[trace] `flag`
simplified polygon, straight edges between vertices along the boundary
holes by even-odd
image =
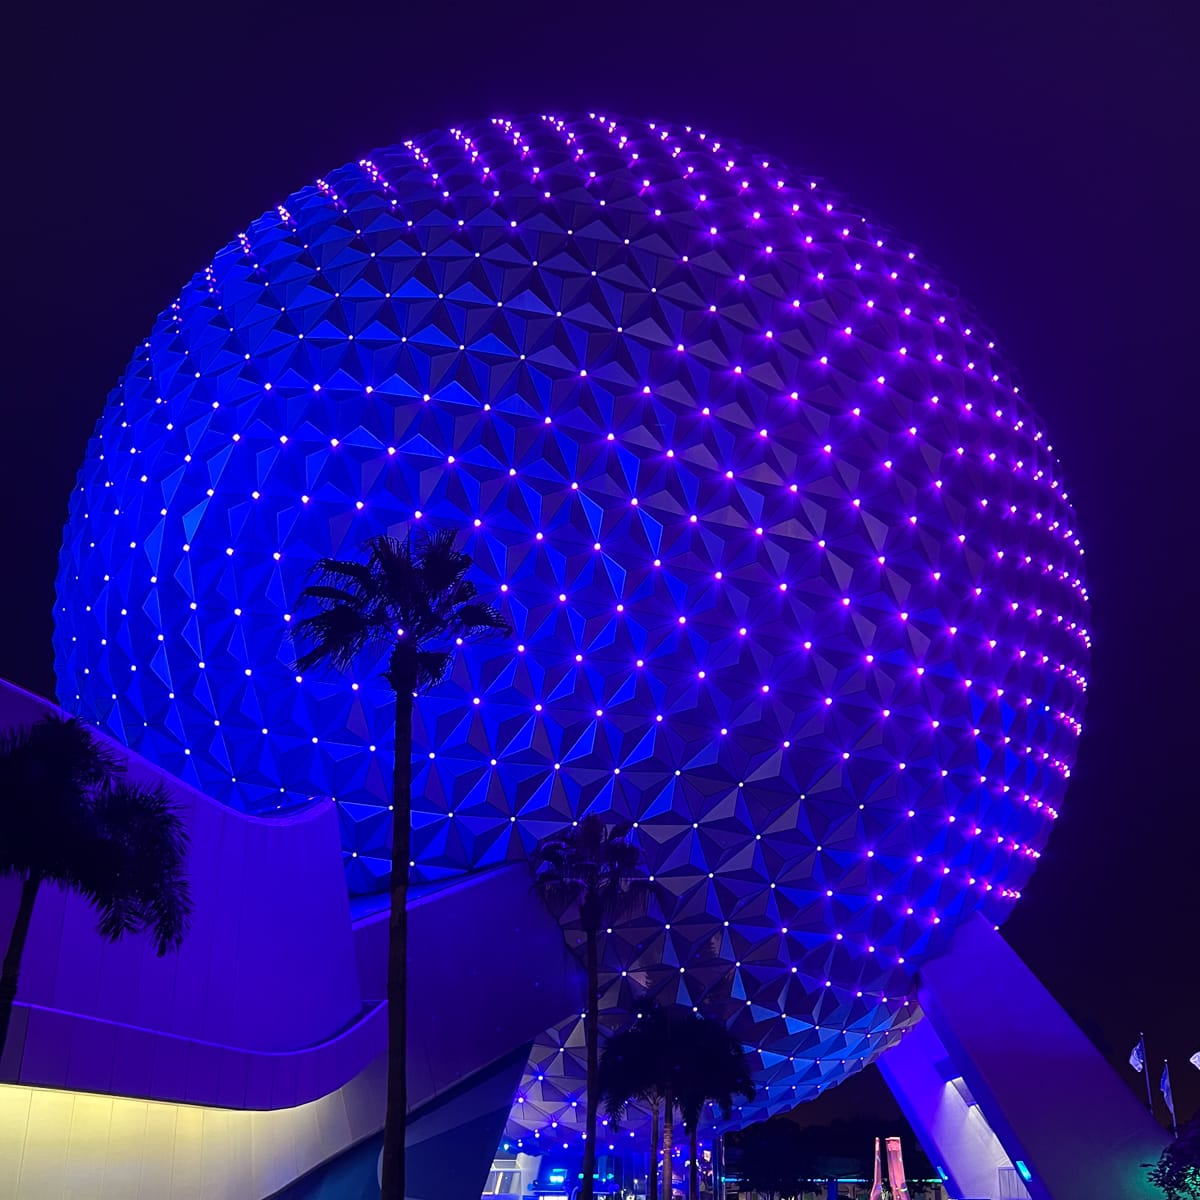
[[[1173,1124],[1176,1120],[1169,1076],[1169,1066],[1165,1059],[1160,1080],[1160,1089],[1167,1107],[1171,1115]]]
[[[1130,1053],[1129,1059],[1129,1063],[1134,1069],[1140,1073],[1145,1069],[1145,1058],[1144,1035],[1141,1035],[1138,1042]]]
[[[1190,1057],[1189,1062],[1199,1070],[1200,1070],[1200,1051],[1199,1051]]]

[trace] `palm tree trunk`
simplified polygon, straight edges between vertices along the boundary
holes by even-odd
[[[411,847],[411,752],[414,679],[409,686],[397,686],[395,708],[395,753],[393,769],[393,817],[387,996],[388,1006],[388,1072],[382,1167],[381,1200],[405,1200],[405,1139],[407,1108],[407,948],[408,932],[407,901]]]
[[[598,931],[589,927],[586,932],[587,1005],[585,1017],[585,1037],[587,1058],[586,1071],[586,1129],[579,1200],[593,1200],[596,1163],[596,1136],[599,1095],[598,1062],[598,1019],[599,997],[598,962]]]
[[[659,1162],[660,1125],[661,1115],[661,1100],[656,1096],[652,1102],[651,1144],[647,1185],[646,1200],[658,1200]]]
[[[662,1145],[663,1149],[663,1183],[662,1194],[663,1200],[673,1200],[674,1100],[669,1084],[664,1093],[664,1112]]]
[[[20,965],[41,878],[31,874],[23,881],[18,908],[0,974],[0,1056],[4,1049],[10,1024],[12,1011],[17,991]]]
[[[698,1118],[689,1131],[689,1152],[690,1156],[689,1175],[689,1200],[700,1200],[699,1164],[698,1157]]]

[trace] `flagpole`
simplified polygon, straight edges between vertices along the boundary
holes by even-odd
[[[1145,1077],[1149,1112],[1154,1116],[1154,1111],[1152,1095],[1152,1090],[1149,1073],[1149,1062],[1146,1056],[1146,1050],[1144,1036],[1144,1032],[1140,1034],[1140,1042],[1144,1067],[1142,1072]]]

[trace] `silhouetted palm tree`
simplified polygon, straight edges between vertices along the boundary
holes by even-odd
[[[382,1166],[383,1200],[403,1200],[405,1177],[405,1126],[407,1113],[406,1036],[407,899],[411,835],[412,721],[415,695],[441,682],[450,670],[454,646],[511,629],[494,605],[478,600],[476,586],[466,577],[473,560],[455,547],[455,534],[449,530],[402,540],[382,534],[366,542],[366,562],[321,558],[313,568],[317,582],[305,588],[301,599],[316,602],[321,610],[297,622],[293,636],[312,647],[296,659],[295,668],[302,672],[324,662],[345,671],[368,652],[386,656],[384,676],[395,694],[395,734],[388,976],[388,1081]]]
[[[700,1199],[698,1145],[700,1118],[707,1103],[714,1102],[727,1119],[731,1112],[736,1094],[750,1101],[754,1095],[754,1087],[744,1046],[729,1030],[724,1022],[714,1017],[698,1017],[678,1022],[672,1046],[676,1063],[674,1088],[684,1126],[689,1135],[690,1162],[689,1171],[689,1200]]]
[[[650,1104],[652,1114],[651,1167],[647,1200],[656,1200],[660,1109],[665,1111],[663,1130],[663,1198],[669,1200],[673,1184],[674,1116],[677,1108],[690,1138],[689,1190],[692,1200],[699,1200],[698,1138],[700,1117],[707,1102],[714,1101],[728,1116],[735,1095],[753,1096],[753,1084],[743,1047],[718,1018],[700,1016],[681,1006],[669,1007],[648,1006],[633,1025],[607,1039],[600,1067],[601,1088],[606,1107],[617,1124],[632,1100]]]
[[[585,1135],[580,1200],[592,1200],[594,1189],[597,1114],[599,1101],[598,1042],[599,986],[599,940],[601,931],[615,922],[644,910],[656,887],[642,872],[640,851],[631,839],[631,824],[623,821],[608,826],[598,815],[590,814],[569,828],[543,839],[533,851],[534,885],[549,908],[561,917],[567,911],[576,911],[585,936],[587,987],[585,1026],[587,1061]]]
[[[663,1105],[671,1089],[671,1015],[664,1009],[651,1004],[640,1015],[634,1024],[608,1038],[600,1056],[598,1073],[600,1097],[616,1129],[621,1124],[631,1103],[637,1101],[650,1106],[651,1124],[647,1200],[659,1200],[659,1154]],[[667,1120],[673,1119],[673,1110]]]
[[[133,783],[123,777],[124,764],[82,721],[50,714],[31,727],[0,733],[0,874],[21,879],[20,900],[0,974],[0,1053],[6,1040],[18,984],[20,965],[40,885],[45,881],[79,893],[98,911],[100,934],[112,942],[127,932],[149,931],[160,956],[182,944],[191,909],[190,892],[184,869],[188,835],[164,788]]]

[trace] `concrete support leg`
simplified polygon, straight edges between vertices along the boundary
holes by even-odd
[[[407,1200],[479,1200],[501,1140],[512,1102],[531,1048],[528,1042],[410,1113],[405,1142],[408,1150],[406,1188]],[[382,1134],[378,1132],[271,1195],[270,1200],[378,1200]]]
[[[955,1200],[991,1200],[996,1196],[1001,1171],[1016,1171],[1010,1159],[970,1093],[928,1019],[907,1033],[899,1045],[880,1058],[878,1066],[919,1140],[935,1164],[946,1177],[946,1188]]]
[[[408,1200],[479,1200],[498,1148],[532,1045],[527,1043],[409,1115],[407,1138],[408,1158],[406,1188]]]
[[[1152,1200],[1159,1195],[1146,1179],[1146,1167],[1156,1161],[1168,1138],[1123,1081],[989,923],[980,918],[959,929],[949,953],[923,968],[917,994],[926,1018],[878,1061],[882,1072],[933,1161],[946,1173],[951,1197],[975,1200],[1021,1195],[1021,1183],[1034,1200],[1071,1200],[1086,1196],[1119,1196],[1126,1200]]]

